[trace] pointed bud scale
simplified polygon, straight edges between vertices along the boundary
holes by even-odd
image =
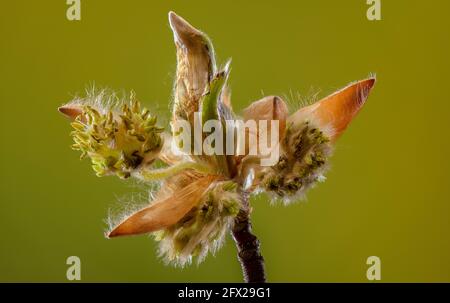
[[[274,96],[268,96],[254,102],[244,110],[243,114],[244,118],[244,121],[256,121],[257,133],[252,135],[246,128],[245,155],[249,153],[251,136],[255,136],[259,143],[261,139],[265,137],[268,143],[272,139],[271,129],[271,121],[275,120],[279,121],[278,141],[281,140],[284,135],[288,113],[288,108],[285,102],[280,97]],[[259,127],[260,121],[267,121],[267,131],[263,134]],[[235,158],[239,161],[244,157],[242,156],[238,156]]]
[[[200,198],[207,190],[210,184],[214,181],[215,177],[207,176],[195,181],[167,198],[154,202],[149,206],[133,214],[127,218],[110,232],[107,236],[108,238],[127,235],[133,235],[147,233],[163,229],[176,223],[199,202]]]
[[[375,83],[375,78],[370,78],[349,85],[346,87],[323,99],[309,106],[302,108],[289,117],[288,121],[296,123],[297,122],[307,120],[311,120],[320,127],[327,131],[332,141],[339,137],[362,107]]]
[[[174,34],[174,39],[177,49],[177,73],[175,83],[175,87],[174,118],[180,117],[188,120],[192,113],[199,110],[198,102],[200,98],[205,92],[215,73],[216,68],[215,64],[214,51],[211,43],[206,35],[192,26],[185,20],[173,12],[169,12],[169,19],[170,26]]]
[[[268,96],[254,102],[244,110],[244,121],[253,120],[257,122],[261,120],[265,120],[269,121],[274,120],[279,120],[279,126],[280,134],[283,134],[285,129],[287,116],[288,116],[288,108],[286,104],[280,97],[274,96]]]
[[[82,109],[80,106],[72,105],[65,105],[58,108],[58,111],[67,117],[73,120],[83,113]]]

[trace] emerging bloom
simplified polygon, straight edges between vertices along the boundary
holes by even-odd
[[[75,142],[71,147],[82,152],[81,158],[89,156],[92,162],[94,171],[100,176],[115,174],[122,178],[127,178],[140,167],[143,167],[152,163],[161,149],[163,143],[163,139],[160,134],[164,129],[156,126],[157,118],[151,115],[149,110],[141,107],[139,102],[132,95],[128,104],[124,103],[119,107],[119,102],[112,106],[100,106],[88,98],[81,100],[68,106],[59,108],[63,112],[74,113],[74,120],[71,124],[74,129],[71,134]],[[103,92],[98,96],[102,97]]]
[[[287,118],[286,122],[287,126],[280,143],[281,151],[278,163],[272,167],[262,168],[256,176],[258,185],[268,192],[274,193],[288,202],[304,195],[305,191],[313,186],[316,182],[325,180],[324,174],[328,166],[328,160],[332,153],[334,142],[346,128],[352,119],[362,107],[369,93],[375,82],[375,78],[365,80],[354,83],[314,104],[300,109],[295,113]]]
[[[275,120],[279,122],[277,129],[255,129],[257,139],[272,137],[276,133],[279,140],[269,148],[280,150],[274,166],[262,166],[260,160],[267,156],[258,151],[255,155],[248,152],[251,147],[249,141],[244,140],[244,155],[232,154],[197,155],[191,152],[175,153],[172,148],[179,134],[174,127],[170,133],[157,124],[157,118],[132,97],[121,102],[112,100],[103,92],[63,105],[59,110],[73,120],[73,148],[82,152],[82,157],[90,157],[97,176],[116,175],[122,178],[134,177],[146,182],[159,182],[160,188],[147,206],[123,218],[108,231],[107,237],[143,234],[151,233],[160,244],[159,253],[168,262],[182,266],[196,257],[199,263],[210,252],[214,252],[222,245],[225,233],[231,229],[240,213],[248,214],[252,209],[242,198],[251,193],[268,192],[275,199],[282,198],[285,202],[296,200],[317,182],[323,180],[335,142],[364,104],[375,82],[375,77],[353,83],[331,95],[290,115],[284,101],[278,96],[269,96],[253,103],[243,111],[243,121]],[[225,124],[237,117],[233,111],[227,82],[230,70],[230,60],[218,69],[212,44],[206,35],[172,12],[169,19],[177,51],[177,71],[174,86],[172,124],[183,119],[194,128],[194,113],[201,113],[202,124],[212,119],[220,121],[219,127],[226,132]],[[198,138],[193,140],[188,151],[194,151],[196,144],[202,144]],[[156,160],[166,164],[161,168],[156,168],[152,165]],[[235,132],[242,125],[235,123]]]

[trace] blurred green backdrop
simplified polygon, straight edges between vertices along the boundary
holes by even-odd
[[[87,160],[79,162],[79,153],[70,149],[69,124],[55,109],[92,83],[118,90],[134,90],[140,100],[167,116],[175,66],[175,51],[167,19],[168,10],[174,10],[212,37],[220,63],[233,56],[231,80],[234,106],[238,111],[264,94],[286,95],[293,102],[298,101],[297,93],[304,96],[316,91],[322,97],[354,80],[365,78],[371,71],[377,74],[378,82],[365,107],[338,143],[328,180],[310,192],[306,202],[285,207],[271,205],[263,198],[253,200],[254,231],[261,239],[269,281],[366,281],[366,258],[374,254],[382,259],[382,281],[450,281],[450,242],[447,234],[450,226],[448,139],[450,104],[446,89],[450,82],[449,1],[382,1],[382,21],[371,22],[366,19],[366,0],[238,1],[132,1],[82,0],[81,22],[66,20],[66,1],[2,1],[0,12],[0,97],[1,103],[0,196],[0,281],[66,281],[66,257],[73,255],[80,256],[82,264],[82,281],[242,281],[231,238],[215,257],[209,256],[203,264],[182,269],[165,266],[156,256],[155,243],[146,236],[106,240],[103,236],[108,209],[141,189],[130,183],[124,183],[115,178],[96,178]]]

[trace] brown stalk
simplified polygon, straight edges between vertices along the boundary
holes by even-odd
[[[232,230],[232,235],[238,251],[238,259],[241,265],[244,278],[244,281],[248,283],[262,283],[266,282],[264,259],[260,252],[260,244],[258,239],[252,232],[252,227],[250,219],[250,214],[249,197],[248,193],[242,193],[242,200],[243,206],[235,219],[234,226]]]

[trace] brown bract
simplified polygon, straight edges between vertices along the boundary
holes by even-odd
[[[151,205],[135,213],[128,217],[111,231],[107,236],[108,238],[127,235],[133,235],[147,233],[159,230],[175,224],[195,206],[211,184],[218,177],[210,176],[206,176],[192,182],[185,187],[174,192],[171,196],[159,200],[153,201]]]
[[[189,24],[185,19],[170,11],[169,18],[170,26],[174,34],[174,40],[177,51],[177,68],[174,92],[174,119],[182,119],[191,120],[194,112],[198,110],[199,106],[199,100],[208,88],[209,83],[212,79],[216,70],[213,47],[206,35]]]
[[[367,99],[370,92],[376,82],[376,78],[369,78],[351,84],[336,92],[313,104],[302,108],[289,117],[288,121],[293,123],[307,119],[314,119],[322,128],[330,128],[332,132],[330,139],[334,140],[338,138],[343,132],[362,107]]]
[[[78,106],[70,105],[66,105],[58,108],[58,111],[70,119],[73,120],[78,116],[82,114],[82,109]]]

